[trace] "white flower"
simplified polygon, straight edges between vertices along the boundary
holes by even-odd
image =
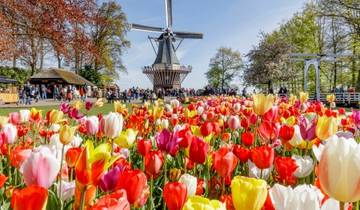
[[[265,180],[267,180],[269,177],[272,170],[272,167],[265,169],[264,168],[261,173],[261,170],[262,169],[257,168],[255,164],[249,160],[248,159],[247,165],[248,163],[249,173],[249,177],[256,178],[261,178]],[[262,173],[262,177],[261,174]]]
[[[194,196],[196,192],[197,184],[197,178],[189,174],[184,174],[180,177],[179,182],[180,182],[186,185],[187,187],[187,194],[188,198],[190,196]]]
[[[289,142],[292,146],[297,146],[301,144],[303,140],[301,134],[300,129],[298,125],[294,125],[294,134],[292,138]]]
[[[57,132],[59,131],[61,126],[59,124],[55,123],[51,125],[49,129],[50,131]]]
[[[312,171],[314,166],[313,164],[313,160],[310,156],[306,156],[302,157],[298,155],[294,155],[293,154],[292,159],[294,159],[298,167],[294,174],[296,177],[301,178],[305,177],[311,174]]]
[[[23,123],[28,122],[30,118],[30,110],[26,109],[21,109],[23,110],[19,110],[20,116],[20,121]]]
[[[61,180],[62,189],[61,190],[61,199],[65,201],[73,197],[75,193],[75,181],[68,182],[66,181]],[[58,183],[57,186],[57,194],[60,198],[60,188]]]

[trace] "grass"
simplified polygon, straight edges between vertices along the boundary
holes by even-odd
[[[94,107],[87,113],[90,115],[96,115],[100,113],[106,114],[110,112],[110,111],[114,111],[114,106],[113,104],[105,103],[103,107]],[[0,116],[5,116],[12,112],[16,112],[22,109],[29,109],[31,108],[23,107],[14,107],[10,108],[0,108]],[[42,110],[44,115],[47,111],[54,109],[59,109],[59,106],[57,105],[51,105],[49,106],[32,106],[35,107],[37,109]],[[84,109],[80,110],[84,113],[87,111]]]

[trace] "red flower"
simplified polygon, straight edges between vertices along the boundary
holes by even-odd
[[[146,174],[150,177],[157,178],[157,177],[160,173],[160,171],[163,165],[164,161],[164,157],[162,152],[158,150],[156,151],[152,151],[148,154],[145,157],[145,170]]]
[[[117,189],[124,189],[126,192],[128,196],[128,200],[130,204],[134,204],[136,206],[141,206],[141,205],[145,199],[146,202],[148,188],[146,175],[140,170],[125,170],[120,176],[118,183]]]
[[[276,177],[278,181],[284,184],[287,184],[292,185],[296,183],[296,178],[294,175],[294,173],[298,167],[295,161],[295,160],[290,157],[276,157],[275,159],[275,163],[274,163],[278,176]]]
[[[288,142],[294,135],[294,127],[289,126],[287,125],[283,125],[280,129],[279,136],[283,142]]]
[[[65,155],[65,159],[67,163],[67,165],[71,168],[75,166],[76,162],[78,159],[82,151],[82,149],[80,148],[72,148],[68,149],[68,150]]]
[[[145,156],[149,153],[152,147],[152,143],[151,142],[147,140],[142,139],[138,141],[137,145],[137,149],[138,153],[144,157]]]
[[[201,139],[195,136],[194,136],[191,143],[189,153],[189,159],[194,162],[197,163],[202,164],[205,162],[208,150],[208,144]]]
[[[266,200],[263,207],[262,206],[262,210],[275,210],[275,209],[272,202],[269,192],[268,192]]]
[[[0,188],[2,188],[7,180],[9,178],[4,175],[5,174],[0,174]]]
[[[249,122],[247,118],[242,118],[241,121],[241,127],[245,128],[246,130],[249,126]]]
[[[202,195],[204,192],[204,180],[199,178],[197,178],[197,182],[196,195]]]
[[[233,150],[234,154],[238,157],[241,163],[246,163],[251,156],[251,151],[248,149],[244,148],[239,145],[234,145]]]
[[[269,146],[261,146],[253,149],[252,148],[251,155],[251,159],[254,164],[260,169],[265,169],[271,167],[274,161],[274,153],[275,153],[273,148]]]
[[[213,124],[210,122],[206,122],[202,124],[200,128],[201,133],[203,136],[207,136],[211,134],[213,130]]]
[[[10,162],[11,166],[18,168],[24,161],[26,159],[30,156],[31,152],[31,148],[27,146],[19,146],[21,145],[17,146],[13,149],[12,150],[10,154]]]
[[[270,140],[270,142],[274,141],[277,138],[279,134],[279,130],[276,124],[276,123],[271,122],[267,121],[263,121],[258,128],[258,130],[260,137],[264,140],[262,141],[269,142]]]
[[[252,146],[254,142],[254,133],[250,132],[243,132],[241,135],[241,140],[244,145],[248,147]]]
[[[118,190],[113,193],[106,195],[102,197],[97,201],[95,205],[90,208],[90,210],[105,210],[103,209],[110,210],[130,210],[130,205],[127,199],[126,191],[124,190]]]
[[[233,202],[231,194],[229,195],[223,195],[220,197],[220,201],[226,204],[226,209],[229,210],[235,210],[234,205],[233,207]]]
[[[29,186],[25,188],[20,190],[14,190],[11,200],[11,208],[14,210],[40,210],[44,209],[47,202],[48,194],[48,190],[42,187],[38,186]]]
[[[182,148],[186,148],[190,145],[192,137],[192,135],[191,130],[187,127],[183,129],[178,132],[178,135],[181,140],[180,139],[179,146]]]
[[[163,194],[164,200],[168,209],[171,210],[181,210],[186,201],[187,195],[187,188],[185,184],[178,182],[167,182],[164,187]]]
[[[238,161],[236,157],[233,152],[231,152],[228,148],[224,147],[223,147],[214,153],[213,154],[213,166],[216,171],[220,176],[224,178],[230,176],[234,170],[236,166]]]

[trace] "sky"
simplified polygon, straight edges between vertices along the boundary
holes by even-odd
[[[216,54],[216,50],[221,47],[230,47],[239,51],[243,56],[259,42],[259,32],[270,32],[278,28],[281,23],[291,18],[295,12],[301,11],[307,0],[173,0],[173,30],[196,32],[202,32],[205,38],[201,40],[185,39],[176,53],[182,65],[190,65],[193,67],[192,71],[183,82],[182,87],[189,88],[203,88],[207,83],[205,73],[208,69],[210,58]],[[155,54],[147,37],[156,34],[140,31],[129,31],[126,38],[131,42],[131,47],[127,50],[122,59],[127,69],[127,73],[121,73],[120,78],[117,82],[121,89],[126,89],[134,86],[138,86],[144,88],[152,88],[152,84],[142,72],[142,67],[150,65],[155,61]],[[161,27],[165,26],[165,8],[164,0],[116,0],[121,4],[123,11],[127,14],[128,22]],[[241,86],[241,81],[237,81],[238,85]]]

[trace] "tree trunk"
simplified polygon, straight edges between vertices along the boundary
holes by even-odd
[[[58,67],[60,70],[61,66],[61,58],[59,54],[57,56]]]
[[[17,62],[17,58],[14,52],[13,58],[12,62],[13,60],[13,62],[12,66],[15,70]]]
[[[268,92],[270,95],[271,91],[271,87],[272,83],[270,79],[268,82]]]
[[[40,40],[40,64],[39,69],[42,70],[43,68],[43,63],[45,54],[44,49],[43,40]]]

